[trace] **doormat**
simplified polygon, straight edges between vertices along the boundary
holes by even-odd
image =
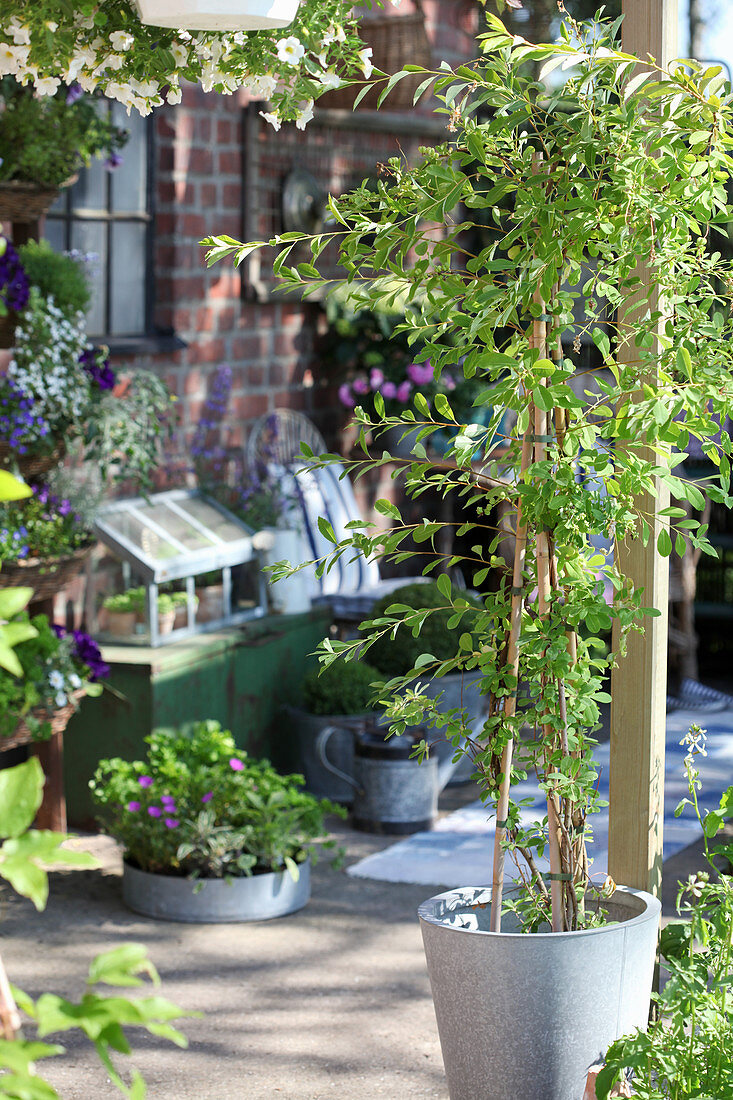
[[[494,823],[479,800],[439,820],[433,830],[415,834],[363,859],[346,870],[352,876],[386,881],[446,887],[487,885],[491,881],[493,853]],[[677,819],[673,812],[681,800],[688,795],[683,762],[687,750],[679,743],[695,720],[707,730],[707,756],[696,758],[703,785],[699,797],[702,810],[717,808],[721,794],[733,781],[733,712],[702,716],[699,711],[679,710],[667,716],[664,837],[664,859],[668,858],[695,841],[701,834],[696,818],[688,806]],[[602,881],[607,869],[608,849],[608,808],[592,817],[593,841],[588,850],[592,858],[592,878]],[[543,794],[535,781],[528,780],[513,787],[513,800],[532,799],[531,804],[522,812],[525,822],[542,820],[546,811]],[[608,799],[610,745],[605,743],[597,747],[595,757],[600,769],[599,791],[603,800]],[[507,859],[507,879],[515,877],[516,871],[511,861]]]

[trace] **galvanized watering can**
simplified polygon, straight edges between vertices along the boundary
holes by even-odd
[[[410,758],[414,745],[425,736],[421,730],[385,741],[386,727],[373,724],[355,735],[353,778],[334,766],[326,755],[327,744],[338,727],[330,725],[320,733],[316,743],[316,751],[323,766],[353,787],[352,825],[357,829],[368,832],[402,835],[430,828],[437,813],[438,795],[447,784],[458,765],[452,762],[452,754],[439,754],[433,750],[429,758],[422,763]]]

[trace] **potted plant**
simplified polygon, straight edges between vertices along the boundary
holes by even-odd
[[[10,74],[0,80],[0,213],[5,221],[27,221],[39,218],[53,202],[59,189],[71,183],[80,168],[89,165],[93,157],[105,155],[110,168],[121,162],[119,151],[127,141],[127,132],[113,124],[107,113],[99,110],[100,96],[85,93],[75,81],[64,87],[57,81],[55,95],[35,96],[31,87],[23,86]]]
[[[106,630],[115,637],[131,637],[135,632],[135,628],[138,621],[139,601],[133,598],[130,591],[117,594],[113,594],[104,598],[102,606],[106,614]]]
[[[173,629],[181,629],[187,627],[188,623],[188,594],[184,591],[176,591],[169,594],[174,610]],[[193,598],[194,610],[194,614],[198,606],[198,600],[195,595]]]
[[[46,740],[54,733],[62,731],[84,695],[96,696],[102,691],[99,680],[107,675],[109,670],[93,640],[82,631],[69,631],[51,624],[45,615],[30,616],[22,610],[10,618],[11,627],[22,640],[13,650],[22,670],[19,674],[0,667],[0,748],[5,749],[32,741]]]
[[[374,722],[378,714],[372,705],[373,685],[381,679],[379,671],[364,661],[347,666],[324,670],[322,675],[317,668],[307,674],[302,685],[302,707],[288,707],[287,711],[295,727],[298,743],[300,766],[304,774],[308,790],[318,797],[351,804],[354,788],[324,765],[317,748],[320,736],[327,729],[333,729],[328,748],[328,758],[337,769],[349,777],[353,777],[354,745],[355,733],[364,729],[369,722]]]
[[[89,787],[102,811],[104,828],[124,846],[123,897],[130,907],[149,916],[193,922],[241,921],[266,919],[295,911],[306,904],[310,895],[310,864],[315,842],[323,840],[322,848],[333,846],[325,838],[325,813],[344,811],[303,791],[301,775],[282,776],[265,761],[256,761],[237,748],[231,734],[214,721],[198,721],[177,731],[156,730],[146,739],[149,746],[146,761],[129,762],[118,758],[101,761]]]
[[[32,485],[32,495],[16,504],[0,504],[0,588],[18,584],[33,585],[35,600],[50,598],[81,571],[93,544],[91,529],[95,507],[93,496],[87,487],[73,486],[60,475],[50,486],[46,484]]]
[[[445,575],[437,580],[459,639],[460,667],[480,675],[489,706],[476,763],[484,799],[497,818],[492,888],[456,890],[425,903],[420,912],[451,1098],[564,1099],[582,1095],[587,1069],[619,1034],[646,1024],[659,914],[656,898],[594,878],[586,843],[599,804],[592,750],[607,669],[623,657],[626,639],[655,610],[599,543],[654,538],[658,554],[683,553],[685,539],[670,536],[670,521],[679,518],[693,545],[712,553],[699,522],[663,495],[702,509],[705,495],[728,504],[731,443],[725,424],[733,406],[729,262],[706,246],[710,233],[732,217],[725,191],[732,110],[721,73],[690,62],[668,71],[618,51],[612,27],[566,28],[557,46],[535,46],[512,35],[490,14],[480,63],[424,74],[423,85],[438,94],[447,139],[414,167],[393,159],[375,192],[365,188],[331,201],[346,277],[375,302],[396,286],[418,314],[405,322],[439,374],[462,358],[464,374],[484,381],[478,404],[492,410],[487,424],[457,424],[448,396],[436,397],[433,409],[419,390],[400,418],[356,407],[360,440],[397,424],[420,429],[406,477],[406,492],[416,498],[429,486],[482,510],[461,526],[473,534],[473,548],[463,556],[478,587],[497,566],[503,574],[477,614]],[[466,729],[460,717],[441,715],[417,685],[425,676],[457,668],[426,653],[391,687],[398,692],[389,710],[396,733],[427,719],[459,746]],[[396,504],[379,502],[395,526],[381,535],[367,526],[340,543],[330,531],[335,555],[360,551],[405,560],[404,539],[417,533],[430,570],[440,555],[431,548],[440,523],[404,524]],[[324,641],[323,661],[363,660],[381,635],[419,633],[434,610],[419,615],[395,602],[359,641]],[[548,802],[544,821],[527,821],[511,796],[513,784],[535,771]],[[676,470],[691,436],[714,461],[716,474],[699,486]],[[500,504],[514,512],[512,560],[502,562],[492,512]],[[288,286],[320,283],[311,271],[287,265],[291,239],[281,245],[275,268]],[[549,94],[521,68],[528,61],[569,74],[563,87]],[[424,444],[434,431],[459,427],[445,462],[430,460]],[[598,353],[596,369],[576,377],[579,332],[588,332]],[[517,417],[498,459],[493,436],[509,410]],[[644,493],[662,497],[655,529],[637,503]],[[614,626],[614,647],[604,657],[595,636]],[[504,874],[512,866],[519,876],[518,892],[503,891]],[[467,251],[465,233],[481,225],[478,247]],[[360,471],[386,459],[366,454],[357,459]],[[212,261],[224,255],[223,243],[212,238]],[[651,274],[652,292],[639,277],[641,263]]]
[[[18,312],[26,307],[29,295],[29,283],[25,269],[16,250],[7,238],[0,234],[0,347],[12,347],[14,330]]]

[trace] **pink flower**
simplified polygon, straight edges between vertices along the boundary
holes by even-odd
[[[141,776],[138,780],[139,785],[144,788],[148,788],[152,786],[154,780],[149,776]]]
[[[415,385],[420,386],[428,384],[433,380],[433,368],[429,359],[425,364],[415,363],[411,363],[407,368],[407,375]]]
[[[213,792],[209,791],[202,796],[201,801],[204,804],[210,802],[213,797]]]
[[[443,377],[443,381],[445,385],[447,391],[452,392],[456,387],[456,382],[454,378],[451,374],[447,373]]]
[[[175,809],[175,797],[168,795],[163,795],[161,798],[161,802],[166,809],[171,810]]]
[[[165,824],[167,828],[172,829],[178,827],[179,823],[178,819],[170,818],[170,817],[165,819]]]
[[[358,376],[352,383],[352,389],[355,394],[363,395],[369,392],[369,385],[366,379]]]
[[[403,381],[397,389],[396,393],[396,397],[402,404],[406,403],[413,387],[411,381]]]
[[[141,805],[140,801],[134,800],[130,800],[127,805],[127,809],[132,812],[135,812],[141,809]]]
[[[240,771],[244,769],[244,763],[237,758],[231,758],[229,761],[230,767],[235,771]]]
[[[383,385],[385,378],[383,371],[378,368],[372,368],[370,375],[370,384],[372,391],[376,391]]]
[[[352,408],[356,405],[348,383],[344,383],[339,387],[338,394],[339,399],[343,405],[349,408]]]
[[[162,811],[160,807],[154,805],[147,808],[149,809],[147,811],[151,817],[158,818],[162,815]]]
[[[381,389],[381,393],[384,398],[390,399],[395,397],[397,393],[397,388],[394,382],[388,380],[383,383]]]

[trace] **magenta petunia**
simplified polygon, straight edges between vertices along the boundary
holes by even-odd
[[[341,404],[349,408],[354,408],[355,402],[350,387],[348,383],[344,383],[339,387],[338,396]]]
[[[381,393],[384,398],[391,399],[395,397],[397,393],[397,386],[390,380],[386,380],[381,388]]]
[[[209,791],[204,794],[201,799],[201,803],[208,803],[213,797],[213,792]]]
[[[235,771],[240,771],[244,769],[244,763],[237,758],[231,758],[229,761],[230,767]]]
[[[134,800],[130,800],[127,805],[127,809],[132,812],[140,810],[141,806],[140,801]]]
[[[152,777],[148,776],[141,776],[138,780],[139,785],[144,788],[148,788],[152,786],[153,782]]]
[[[165,807],[169,807],[171,808],[175,807],[175,797],[168,795],[162,795],[161,798],[161,802]]]
[[[179,823],[177,819],[169,817],[165,819],[165,824],[167,828],[172,829],[178,827]]]
[[[147,808],[149,809],[147,811],[151,817],[158,818],[162,815],[162,811],[160,807],[154,805]]]

